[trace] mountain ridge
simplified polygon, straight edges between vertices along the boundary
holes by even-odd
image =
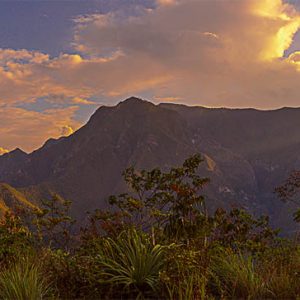
[[[102,106],[94,113],[86,124],[70,136],[55,140],[51,138],[40,148],[28,154],[18,151],[0,156],[0,182],[6,182],[28,194],[32,193],[36,201],[54,191],[74,202],[72,214],[82,219],[84,211],[107,207],[106,199],[109,195],[121,192],[126,188],[121,177],[122,170],[132,165],[139,169],[158,167],[166,169],[174,165],[180,165],[186,157],[196,153],[201,153],[206,161],[200,170],[204,176],[212,177],[212,182],[207,191],[209,206],[212,210],[218,206],[229,207],[235,205],[242,206],[257,214],[266,213],[271,214],[274,220],[281,226],[293,226],[286,221],[286,207],[277,200],[273,193],[274,188],[284,180],[292,169],[300,166],[300,134],[296,131],[300,124],[300,108],[284,109],[269,111],[225,109],[214,109],[173,104],[155,104],[135,97],[131,97],[114,106]]]

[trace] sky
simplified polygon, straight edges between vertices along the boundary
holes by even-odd
[[[1,0],[0,5],[0,155],[17,147],[29,152],[39,147],[48,139],[68,135],[85,123],[93,112],[101,105],[113,105],[126,98],[134,95],[155,102],[170,102],[211,107],[252,107],[260,109],[275,109],[287,106],[300,107],[300,0],[127,0],[21,0]]]

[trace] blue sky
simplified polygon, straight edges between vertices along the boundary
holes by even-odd
[[[72,39],[73,29],[74,25],[73,20],[76,16],[97,13],[105,14],[109,12],[122,9],[126,11],[130,5],[142,5],[146,7],[154,7],[153,1],[141,0],[70,0],[63,1],[61,0],[29,0],[17,1],[13,0],[3,1],[0,1],[0,48],[6,48],[36,50],[56,56],[61,52],[75,52],[70,46]]]
[[[38,51],[49,54],[51,57],[55,57],[62,53],[76,53],[72,46],[74,26],[74,19],[80,15],[101,14],[106,14],[110,12],[122,10],[126,16],[134,13],[130,7],[141,6],[148,8],[155,8],[155,2],[151,0],[57,0],[25,0],[21,1],[15,0],[2,1],[0,3],[0,48],[25,49]],[[49,103],[43,102],[41,98],[34,103],[21,103],[17,106],[36,111],[41,111],[49,107]],[[94,111],[95,107],[82,106],[80,112],[76,113],[75,117],[78,121],[85,122]],[[106,104],[109,100],[102,98],[97,100],[101,104]],[[67,106],[63,104],[59,104],[60,107]]]
[[[0,0],[0,48],[6,48],[36,50],[48,53],[55,56],[64,51],[73,52],[73,49],[69,46],[72,40],[73,28],[73,18],[79,15],[98,13],[106,14],[108,12],[122,9],[124,10],[133,5],[140,5],[151,8],[155,7],[155,0]],[[289,0],[285,2],[291,3],[297,7],[300,7],[300,0]],[[297,48],[299,46],[293,45]]]

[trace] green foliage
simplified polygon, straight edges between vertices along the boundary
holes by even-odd
[[[94,271],[95,267],[95,258],[91,255],[71,254],[61,249],[52,250],[52,249],[47,248],[41,255],[43,263],[42,266],[52,284],[52,286],[56,293],[61,299],[78,299],[89,296],[94,298],[99,296],[99,288],[98,277],[96,276]]]
[[[5,264],[13,260],[21,254],[27,253],[32,250],[33,242],[32,234],[29,230],[23,223],[21,218],[12,213],[8,211],[0,221],[0,262]]]
[[[126,232],[121,233],[117,239],[106,238],[104,241],[102,250],[98,256],[99,278],[105,282],[115,285],[123,289],[125,294],[137,294],[137,297],[143,297],[152,292],[158,289],[159,281],[159,273],[163,266],[164,261],[165,247],[158,245],[152,245],[149,237],[142,233],[135,230],[131,230]]]
[[[28,300],[29,299],[34,300],[38,300],[42,299],[49,294],[50,290],[48,285],[45,279],[45,275],[41,273],[40,269],[38,266],[26,259],[24,259],[19,261],[0,273],[0,299]]]
[[[197,234],[197,229],[204,223],[207,218],[207,213],[204,198],[201,193],[204,186],[209,182],[209,178],[203,178],[196,173],[199,166],[203,161],[200,155],[194,155],[186,160],[181,167],[172,168],[167,172],[163,172],[157,168],[150,171],[143,170],[139,172],[132,167],[127,169],[124,173],[124,178],[129,187],[132,192],[110,197],[110,204],[116,207],[122,213],[123,219],[123,223],[132,224],[137,227],[148,231],[152,230],[153,238],[157,238],[155,234],[160,234],[164,230],[165,236],[175,241],[183,240],[187,240]]]
[[[55,193],[50,200],[43,200],[41,203],[41,207],[35,210],[34,211],[34,215],[31,223],[34,227],[33,229],[35,234],[37,235],[37,240],[44,243],[49,247],[62,248],[67,248],[70,244],[72,238],[71,233],[71,229],[75,222],[69,215],[71,205],[71,201],[67,201]]]
[[[283,184],[275,189],[275,192],[278,196],[283,202],[290,202],[294,204],[297,208],[293,215],[294,217],[294,221],[299,222],[300,222],[300,207],[299,209],[300,203],[299,195],[300,187],[300,171],[293,171]]]
[[[248,256],[241,253],[234,253],[229,250],[222,253],[215,257],[212,263],[212,274],[215,284],[215,286],[218,290],[221,296],[240,299],[259,299],[263,298],[267,291],[265,284],[257,269],[256,263],[252,256]]]
[[[224,247],[229,247],[238,250],[245,250],[254,253],[260,253],[272,245],[276,243],[279,230],[272,229],[269,225],[269,217],[263,216],[257,219],[243,209],[233,209],[228,212],[222,209],[217,209],[214,215],[210,219],[213,226],[211,235],[212,241]]]
[[[160,273],[160,279],[163,285],[163,291],[169,299],[207,299],[208,297],[207,291],[208,275],[209,270],[208,265],[209,259],[207,251],[194,246],[179,245],[175,245],[167,249],[163,272]]]
[[[298,245],[289,243],[285,244],[272,249],[268,249],[260,259],[259,264],[259,272],[265,281],[269,291],[268,298],[279,299],[298,299],[300,294],[300,250]]]
[[[144,298],[167,299],[297,299],[300,295],[300,253],[298,241],[278,239],[278,231],[270,228],[268,216],[256,218],[243,209],[234,209],[227,211],[220,208],[210,215],[207,211],[203,190],[209,180],[198,175],[198,168],[203,160],[198,154],[185,161],[182,166],[173,168],[164,172],[158,169],[137,171],[133,168],[126,169],[123,176],[130,189],[127,193],[110,197],[110,210],[98,210],[88,216],[90,221],[87,226],[76,232],[73,227],[75,221],[69,216],[71,202],[67,201],[56,195],[46,201],[42,201],[39,207],[21,207],[13,212],[7,211],[0,221],[0,264],[2,268],[0,275],[0,299],[40,299],[46,297],[56,297],[60,299],[125,299]],[[298,187],[297,181],[280,191],[291,197]],[[36,260],[17,258],[30,256]]]

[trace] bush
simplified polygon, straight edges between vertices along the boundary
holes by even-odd
[[[6,212],[4,216],[0,221],[0,263],[5,265],[15,260],[15,258],[33,251],[33,238],[31,233],[26,226],[23,225],[22,220],[19,216],[17,216],[10,212]]]
[[[94,270],[95,266],[95,257],[92,255],[81,255],[81,253],[76,253],[72,254],[61,250],[56,250],[46,249],[43,254],[41,254],[43,262],[43,268],[52,284],[52,286],[58,296],[63,299],[79,299],[83,297],[91,296],[92,298],[99,297],[99,290],[100,290],[98,278],[95,274]]]
[[[208,267],[209,258],[205,249],[198,249],[194,246],[178,245],[174,245],[167,249],[165,262],[164,264],[164,268],[160,275],[160,279],[162,284],[163,294],[165,294],[168,299],[208,299],[207,289],[209,266]]]

